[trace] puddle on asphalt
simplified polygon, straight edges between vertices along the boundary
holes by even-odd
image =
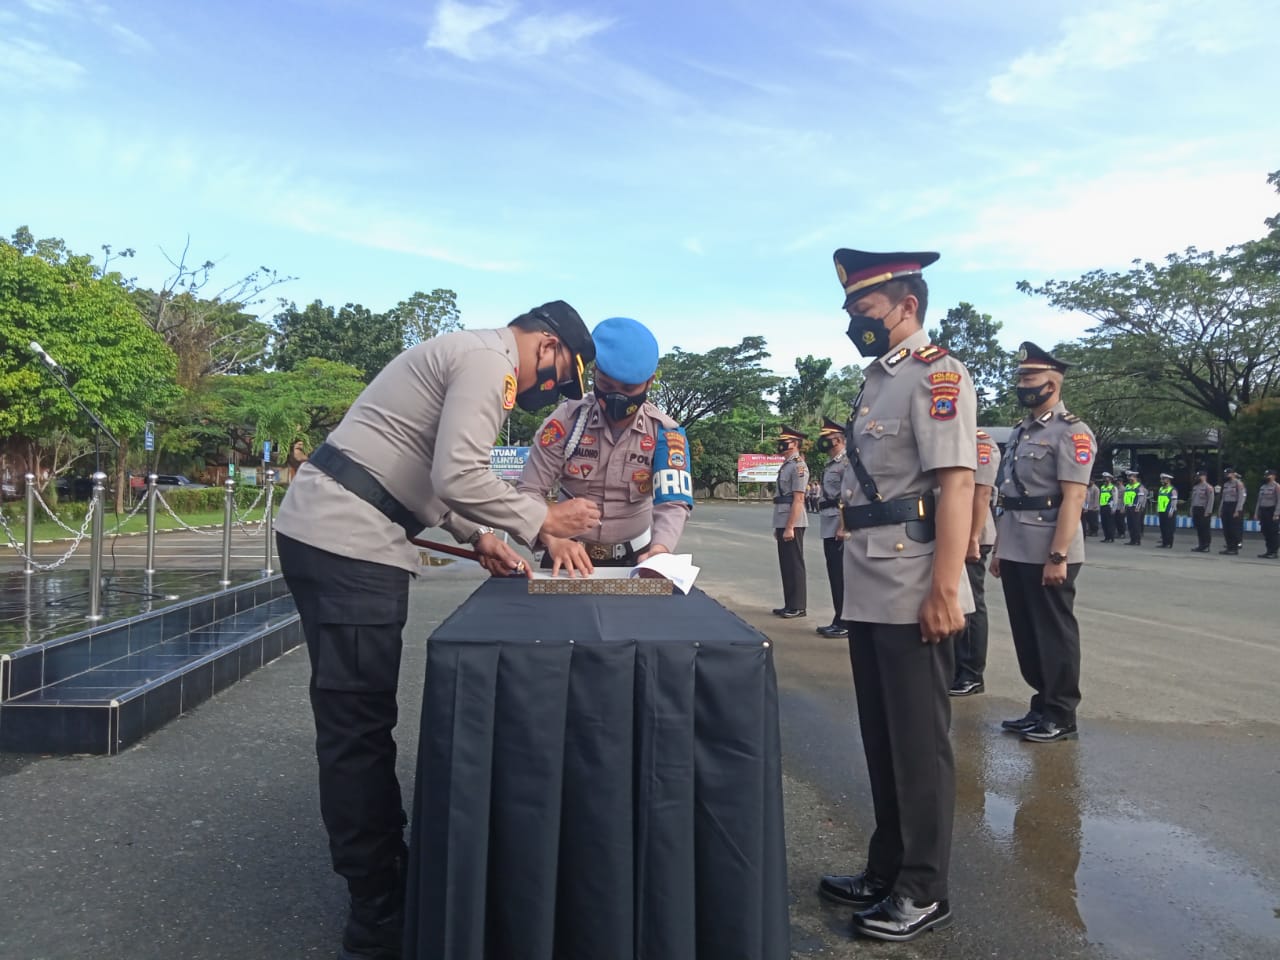
[[[1274,891],[1268,891],[1241,860],[1210,847],[1188,830],[1148,817],[1134,806],[1105,816],[1082,807],[1076,748],[1059,751],[984,751],[981,774],[970,769],[988,789],[960,790],[961,803],[997,847],[1007,852],[1022,883],[1038,904],[1069,929],[1078,931],[1086,940],[1119,957],[1176,957],[1188,955],[1188,948],[1220,941],[1239,945],[1251,941],[1267,949],[1266,955],[1280,955],[1280,901]]]

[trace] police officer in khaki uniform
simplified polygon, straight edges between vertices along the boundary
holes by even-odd
[[[1260,523],[1265,545],[1265,552],[1257,557],[1267,559],[1280,559],[1280,521],[1277,517],[1277,512],[1280,507],[1280,484],[1277,484],[1277,474],[1275,469],[1268,468],[1264,473],[1264,479],[1259,491],[1255,508],[1254,519]]]
[[[872,253],[843,249],[834,254],[850,320],[848,334],[862,355],[873,358],[847,426],[848,458],[844,486],[846,540],[844,607],[861,734],[874,803],[876,824],[862,873],[822,877],[820,895],[855,908],[853,932],[878,939],[904,941],[951,922],[948,879],[955,796],[954,762],[949,739],[950,707],[948,692],[954,673],[953,639],[974,607],[964,564],[974,504],[976,393],[967,369],[930,341],[923,328],[928,293],[921,270],[939,258],[936,253]]]
[[[1091,479],[1087,489],[1082,518],[1082,527],[1085,537],[1098,536],[1100,521],[1099,517],[1101,492],[1097,482]]]
[[[1024,342],[1017,353],[1017,400],[1029,412],[1015,428],[1006,448],[1000,488],[1000,513],[991,572],[1001,579],[1020,671],[1034,692],[1026,716],[1002,722],[1002,727],[1036,743],[1077,738],[1076,709],[1079,702],[1080,636],[1074,612],[1075,582],[1085,557],[1079,518],[1097,447],[1092,430],[1064,407],[1061,397],[1063,374],[1069,366],[1031,342]]]
[[[998,446],[987,432],[980,429],[977,433],[977,467],[975,475],[973,511],[965,566],[974,600],[974,612],[966,617],[965,629],[956,640],[955,675],[948,693],[954,698],[984,693],[984,678],[988,641],[988,619],[985,601],[985,568],[996,538],[993,504],[995,487],[1002,457]]]
[[[1173,484],[1173,476],[1168,473],[1160,473],[1160,484],[1156,492],[1156,504],[1161,540],[1157,548],[1173,549],[1176,526],[1176,514],[1178,503],[1178,493]]]
[[[1224,467],[1225,480],[1222,485],[1221,498],[1221,521],[1226,547],[1218,553],[1224,555],[1237,555],[1243,543],[1243,520],[1247,493],[1244,483],[1240,478],[1234,467]]]
[[[593,394],[560,404],[541,426],[517,486],[517,491],[544,499],[559,481],[560,501],[582,497],[600,508],[600,523],[580,539],[541,538],[547,551],[542,564],[556,574],[562,568],[571,573],[589,574],[597,566],[631,566],[651,556],[674,551],[693,505],[687,438],[679,424],[646,399],[657,370],[660,348],[648,328],[632,318],[615,317],[600,322],[592,333],[596,351]]]
[[[834,610],[832,624],[815,628],[818,634],[831,638],[848,637],[848,631],[841,620],[844,590],[843,548],[846,537],[841,513],[843,480],[847,459],[843,425],[825,416],[817,444],[819,451],[827,454],[828,460],[824,468],[819,493],[820,530],[823,541],[824,555]]]
[[[1196,482],[1193,486],[1189,502],[1193,525],[1196,531],[1198,543],[1196,547],[1192,548],[1192,552],[1208,553],[1211,547],[1211,523],[1215,499],[1215,491],[1213,485],[1209,483],[1207,471],[1201,468],[1196,474]]]
[[[804,497],[809,481],[808,467],[801,453],[801,444],[808,436],[783,424],[776,439],[777,451],[786,457],[779,471],[774,500],[773,520],[784,596],[784,606],[772,611],[774,615],[787,619],[806,616],[807,588],[803,543],[808,521],[804,506]]]
[[[430,526],[441,525],[461,542],[470,542],[491,574],[508,574],[524,568],[520,555],[493,535],[493,527],[505,528],[527,545],[539,535],[572,536],[596,525],[599,510],[587,500],[550,506],[501,482],[489,469],[490,448],[512,406],[538,410],[559,395],[582,396],[584,366],[595,354],[582,318],[566,302],[554,300],[518,318],[505,329],[452,332],[414,346],[390,362],[361,393],[338,426],[300,468],[283,501],[276,524],[281,568],[298,607],[311,663],[310,696],[316,724],[320,803],[335,871],[347,881],[351,902],[340,956],[346,960],[400,957],[406,851],[403,838],[405,815],[395,768],[398,676],[410,578],[418,568],[418,551],[405,539]]]

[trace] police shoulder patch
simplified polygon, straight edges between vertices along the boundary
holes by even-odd
[[[555,419],[550,419],[545,425],[540,435],[539,444],[542,447],[550,447],[564,438],[567,432],[565,426],[559,421]]]
[[[503,385],[503,410],[510,410],[514,407],[517,388],[517,383],[515,377],[508,373],[504,378]]]
[[[913,356],[917,359],[927,364],[935,362],[948,354],[947,350],[934,344],[930,344],[913,352]]]

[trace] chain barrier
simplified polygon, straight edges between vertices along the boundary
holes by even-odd
[[[74,539],[70,547],[62,557],[55,561],[48,563],[40,563],[34,558],[26,555],[20,543],[14,537],[6,517],[0,512],[0,523],[11,546],[25,562],[29,562],[39,571],[49,571],[55,569],[66,563],[77,550],[87,535],[95,509],[95,501],[91,500],[85,519],[79,532],[67,527],[74,535]]]
[[[248,516],[258,505],[266,494],[268,487],[264,486],[260,488],[258,495],[249,507],[238,517],[234,519],[234,523],[248,536],[252,537],[258,535],[262,531],[266,518],[265,511],[261,520],[259,520],[255,529],[250,530],[245,521]]]
[[[155,495],[165,510],[179,525],[183,529],[200,535],[211,536],[217,535],[218,532],[213,530],[206,530],[191,526],[179,517],[163,496],[159,489],[156,487]]]
[[[62,521],[45,501],[37,488],[34,492],[34,497],[49,517],[58,526],[74,536],[77,531]]]

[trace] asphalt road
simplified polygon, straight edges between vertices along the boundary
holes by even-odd
[[[820,903],[813,891],[821,871],[859,869],[871,824],[871,804],[857,734],[846,644],[813,633],[831,614],[817,535],[808,542],[810,618],[783,622],[768,613],[782,602],[767,505],[700,504],[682,544],[704,569],[698,585],[773,638],[780,687],[794,956],[929,958],[1280,958],[1280,711],[1276,706],[1280,665],[1275,629],[1280,563],[1191,553],[1181,530],[1176,551],[1091,544],[1076,603],[1085,642],[1080,742],[1030,745],[998,733],[998,719],[1022,713],[1027,692],[1017,673],[998,585],[989,585],[992,631],[986,694],[955,703],[953,724],[959,784],[952,876],[953,927],[904,946],[850,941],[847,911]],[[98,955],[138,959],[332,957],[341,923],[343,891],[329,870],[315,796],[305,654],[294,651],[113,759],[0,757],[0,960],[49,960]],[[411,785],[427,634],[481,581],[477,567],[460,563],[428,569],[414,587],[402,678],[401,779]]]

